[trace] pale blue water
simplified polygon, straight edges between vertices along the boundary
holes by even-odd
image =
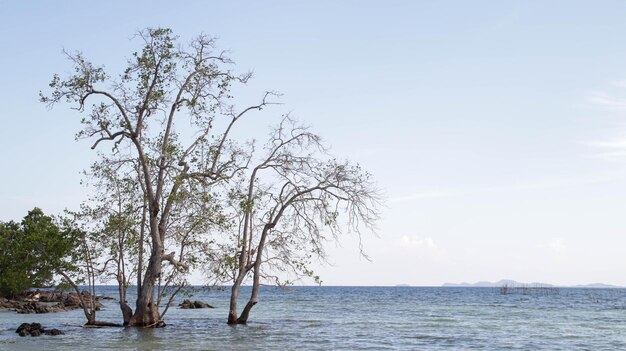
[[[250,325],[232,327],[225,324],[229,297],[226,291],[199,291],[192,297],[215,305],[216,309],[184,310],[172,307],[166,316],[167,327],[159,329],[114,328],[110,329],[89,329],[62,326],[67,323],[84,323],[81,310],[46,315],[19,315],[12,312],[0,312],[0,350],[256,350],[469,350],[622,350],[626,349],[626,289],[559,289],[557,293],[542,295],[516,293],[502,296],[496,288],[350,287],[299,287],[286,289],[263,288],[260,303],[254,308]],[[67,334],[62,336],[20,337],[13,331],[21,322],[40,322],[46,327],[64,329]],[[98,319],[119,322],[120,313],[115,301],[105,301],[105,309],[99,312]],[[115,288],[102,287],[101,292],[115,297]]]

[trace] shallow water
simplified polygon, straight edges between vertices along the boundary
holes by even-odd
[[[197,290],[192,298],[210,303],[216,309],[182,310],[172,306],[165,317],[168,327],[157,329],[117,328],[91,329],[64,326],[63,324],[85,322],[81,310],[43,315],[19,315],[12,312],[0,312],[0,350],[125,350],[237,350],[248,349],[263,350],[290,349],[401,350],[462,350],[471,349],[494,350],[505,349],[534,350],[609,350],[626,349],[626,289],[560,289],[547,293],[519,292],[503,295],[496,288],[355,287],[298,287],[288,289],[262,288],[260,303],[253,309],[250,323],[246,326],[229,326],[225,324],[228,308],[228,295],[227,291]],[[47,328],[61,328],[68,334],[60,336],[20,337],[13,331],[22,322],[40,322]],[[119,322],[120,314],[116,301],[104,301],[105,308],[98,313],[98,319]],[[101,293],[115,297],[115,288],[101,287]]]

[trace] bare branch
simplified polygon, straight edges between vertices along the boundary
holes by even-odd
[[[175,257],[175,252],[169,252],[171,253],[162,256],[161,260],[163,261],[167,261],[170,263],[179,270],[185,270],[189,269],[189,266],[185,263],[178,261]]]

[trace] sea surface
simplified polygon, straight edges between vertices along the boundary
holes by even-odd
[[[566,288],[534,291],[518,290],[504,293],[498,288],[423,287],[294,287],[285,289],[262,288],[259,304],[254,308],[248,325],[228,326],[226,322],[228,307],[228,291],[197,289],[191,298],[213,304],[215,309],[182,310],[176,305],[186,297],[180,296],[164,317],[167,327],[156,329],[122,328],[90,329],[65,325],[85,322],[82,310],[49,314],[20,315],[13,312],[0,312],[0,350],[298,350],[626,350],[626,289],[584,289]],[[59,336],[20,337],[13,331],[22,322],[40,322],[46,327],[63,329],[67,334]],[[116,301],[106,300],[104,309],[98,312],[98,320],[120,322],[121,316]],[[99,293],[116,297],[115,287],[99,287]],[[244,288],[242,295],[249,294],[249,288]]]

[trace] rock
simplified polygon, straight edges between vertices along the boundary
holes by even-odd
[[[43,328],[41,324],[37,323],[23,323],[17,328],[16,332],[21,336],[25,336],[29,335],[34,336],[39,336],[43,334],[50,335],[60,335],[65,333],[58,329],[51,329],[47,330]]]
[[[39,301],[44,302],[60,302],[64,300],[66,295],[64,291],[59,290],[56,290],[52,291],[37,291],[39,296]]]
[[[191,300],[186,299],[178,306],[182,309],[186,309],[207,308],[214,308],[214,307],[206,303],[197,300],[192,302]]]
[[[68,294],[60,290],[36,290],[34,291],[27,291],[21,294],[15,299],[0,298],[0,309],[6,309],[13,310],[20,314],[44,313],[68,311],[82,307],[79,297],[76,293],[72,293]],[[92,305],[91,296],[87,291],[82,291],[81,296],[90,309]],[[102,299],[96,296],[95,309],[99,310],[104,306],[96,300]],[[49,304],[54,302],[58,303],[54,305]]]
[[[60,303],[51,306],[47,305],[37,302],[32,301],[30,302],[24,302],[18,305],[13,309],[19,314],[26,314],[35,313],[39,314],[41,313],[58,312],[71,310]]]
[[[63,302],[63,304],[67,307],[80,307],[80,301],[79,297],[75,294],[69,294],[65,299]]]
[[[68,311],[69,309],[65,307],[63,303],[60,302],[56,304],[48,307],[49,312],[57,312]]]
[[[24,302],[15,300],[10,300],[4,299],[4,301],[0,302],[0,306],[1,304],[3,308],[12,309],[14,310],[24,304]]]
[[[62,301],[65,297],[65,292],[61,290],[40,290],[38,289],[34,291],[25,291],[19,295],[18,299],[22,301],[49,302],[57,302]]]
[[[21,333],[21,332],[29,329],[30,328],[30,324],[28,323],[23,323],[16,329],[16,333]]]
[[[5,309],[9,309],[13,310],[20,306],[21,303],[17,301],[13,300],[9,300],[5,298],[0,298],[0,308]]]
[[[206,303],[199,301],[194,301],[194,304],[195,308],[212,308],[214,307]]]
[[[21,314],[40,313],[46,313],[42,311],[44,308],[38,304],[39,303],[32,301],[28,301],[30,302],[25,302],[20,305],[15,309],[17,313]]]
[[[34,337],[39,336],[45,333],[47,335],[60,335],[65,333],[63,331],[56,329],[45,330],[40,323],[22,323],[15,331],[22,337],[26,337],[24,336],[30,335]]]
[[[25,302],[18,306],[15,310],[15,312],[22,314],[34,313],[37,308],[37,303],[32,301],[28,302]]]
[[[69,307],[74,309],[82,307],[79,296],[74,293],[69,293],[66,297],[62,302],[65,307]],[[91,308],[92,303],[91,302],[91,295],[88,293],[83,291],[82,296],[81,296],[83,300],[86,304],[88,308]],[[96,301],[96,310],[100,310],[103,305]]]

